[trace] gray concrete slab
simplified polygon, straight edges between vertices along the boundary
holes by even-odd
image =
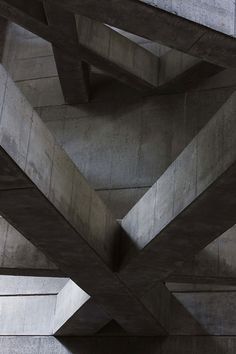
[[[229,0],[224,0],[219,2],[212,0],[203,0],[199,1],[197,0],[183,1],[169,0],[165,1],[161,0],[141,0],[141,1],[159,8],[173,13],[177,15],[206,26],[222,32],[229,35],[233,36],[235,33],[234,27],[235,15],[235,7],[233,2]]]

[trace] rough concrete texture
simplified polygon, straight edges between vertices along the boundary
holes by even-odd
[[[11,276],[0,276],[0,296],[21,295],[37,295],[56,294],[60,292],[64,287],[69,280],[65,278],[54,278],[44,277],[46,278],[38,277],[27,277],[23,276],[19,277]]]
[[[73,282],[70,280],[57,295],[57,299],[54,322],[54,335],[58,335],[62,336],[69,335],[79,336],[95,334],[97,332],[109,322],[112,320],[103,310],[103,309],[96,305],[92,298],[87,294]]]
[[[234,36],[235,32],[235,3],[230,0],[217,1],[213,0],[200,0],[202,1],[194,0],[187,1],[169,0],[165,1],[161,0],[140,0],[153,6],[157,6],[157,7],[193,21],[230,35]]]
[[[110,80],[104,82],[100,78],[94,81],[95,86],[92,104],[73,107],[65,105],[56,71],[51,49],[48,43],[31,34],[24,31],[23,36],[19,35],[16,43],[6,42],[10,48],[7,56],[7,65],[14,59],[14,74],[19,86],[25,91],[33,106],[39,107],[38,111],[48,127],[76,164],[93,185],[112,208],[118,218],[122,218],[163,172],[227,99],[235,86],[235,76],[234,71],[230,70],[220,73],[198,86],[197,90],[181,95],[175,95],[159,98],[155,97],[142,99],[134,92]],[[204,282],[220,276],[234,277],[234,238],[232,233],[221,237],[222,243],[217,241],[196,257],[194,265],[186,265],[172,276],[180,276],[179,281],[184,281],[180,274],[192,277],[193,273],[196,281],[204,276]],[[234,323],[226,320],[216,308],[218,303],[224,303],[218,295],[207,294],[203,296],[192,294],[192,302],[186,293],[182,295],[182,303],[196,316],[204,328],[212,333],[227,333],[228,328],[233,331]],[[210,345],[207,341],[187,340],[181,343],[181,349],[200,351],[219,352],[222,346]],[[180,341],[176,339],[169,348],[170,352],[179,351]],[[208,301],[212,302],[211,312],[204,316],[202,310]],[[227,345],[223,344],[223,352],[233,350],[233,345],[230,339]],[[233,293],[230,293],[227,308],[230,314],[230,306],[234,307]],[[115,99],[117,103],[107,109],[107,100]],[[15,45],[20,49],[18,59],[14,57]],[[111,154],[108,156],[107,151],[115,140]],[[226,331],[219,326],[219,321],[223,321]],[[207,293],[217,290],[208,286]],[[138,152],[129,154],[130,149]],[[197,289],[201,291],[202,287],[198,285]],[[153,43],[146,42],[147,47]],[[194,290],[186,288],[186,292]],[[34,87],[34,92],[29,87]],[[109,171],[108,176],[104,171]],[[233,257],[228,257],[229,252]],[[184,280],[189,282],[190,278]]]
[[[234,93],[209,122],[192,141],[152,187],[122,221],[122,225],[129,235],[132,252],[127,250],[129,261],[128,265],[123,264],[121,275],[122,279],[132,284],[135,290],[142,292],[156,280],[164,279],[188,258],[190,258],[202,248],[234,225],[235,221],[233,213],[235,200],[232,195],[232,187],[234,183],[235,151],[235,122],[234,118],[236,97]],[[133,274],[138,274],[137,280]]]
[[[3,76],[5,80],[4,100],[1,119],[2,127],[1,131],[2,153],[1,157],[3,166],[0,187],[2,195],[5,201],[1,206],[2,213],[15,225],[21,230],[25,236],[41,249],[65,271],[76,282],[91,295],[98,294],[98,301],[130,332],[147,333],[164,333],[162,328],[139,301],[131,295],[128,289],[120,282],[112,271],[116,265],[116,255],[119,226],[106,207],[76,168],[74,164],[60,147],[18,90],[2,68]],[[95,277],[93,283],[87,274],[87,270]],[[14,105],[10,102],[14,96]],[[20,139],[24,133],[25,139]],[[85,272],[85,259],[87,263]],[[37,228],[34,226],[39,223]],[[4,79],[2,83],[4,87]]]
[[[209,354],[234,354],[236,346],[235,337],[226,337],[202,336],[194,337],[174,336],[164,340],[156,338],[119,338],[115,337],[105,338],[70,338],[58,339],[51,337],[16,337],[1,337],[0,342],[2,353],[7,354],[49,354],[79,354],[83,353],[87,354],[91,354],[95,352],[99,354],[120,353],[128,354],[131,352],[135,354],[143,354],[144,352],[148,354],[169,354],[190,353],[201,354],[206,352]]]
[[[26,296],[22,296],[0,296],[0,335],[49,335],[53,334],[53,324],[56,299],[56,295]],[[2,348],[0,350],[1,353]]]
[[[46,277],[48,270],[52,276],[58,273],[57,267],[44,256],[44,254],[37,249],[27,240],[12,226],[2,217],[0,219],[0,256],[1,274],[30,275],[36,275],[45,274]]]
[[[85,4],[80,0],[68,0],[62,4],[57,0],[53,0],[53,4],[59,4],[68,10],[91,18],[106,24],[119,28],[162,44],[224,67],[235,68],[235,56],[236,40],[230,35],[219,32],[213,29],[179,16],[171,12],[163,10],[157,7],[148,5],[138,0],[133,1],[131,0],[111,2],[107,0],[100,1],[99,4],[92,0]],[[231,6],[235,3],[229,2]],[[133,14],[132,19],[129,13]],[[99,11],[102,6],[103,11]]]

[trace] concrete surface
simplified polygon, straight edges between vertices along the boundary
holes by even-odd
[[[179,354],[180,352],[193,353],[200,354],[206,352],[210,354],[226,354],[224,353],[234,354],[235,350],[235,337],[220,337],[208,336],[190,337],[186,338],[182,336],[173,336],[165,340],[161,340],[157,338],[119,338],[115,337],[105,338],[66,338],[58,340],[58,339],[51,337],[16,337],[1,337],[1,347],[4,354],[47,354],[90,354],[95,352],[100,354],[117,353],[123,352],[122,353],[127,354],[131,352],[135,354],[143,354],[144,352],[148,354]]]
[[[235,126],[234,122],[235,106],[235,93],[234,93],[209,122],[192,141],[152,187],[122,221],[122,226],[126,231],[130,240],[130,249],[125,251],[127,255],[121,266],[120,276],[132,286],[134,291],[144,293],[147,288],[156,281],[165,279],[168,275],[199,251],[212,241],[234,225],[235,221],[233,213],[234,207],[234,199],[232,195],[232,187],[234,183],[235,151],[234,140]],[[136,280],[134,274],[139,274]]]
[[[128,331],[140,332],[152,331],[162,333],[162,329],[140,302],[136,300],[122,283],[118,281],[117,276],[112,271],[116,265],[116,254],[118,238],[119,226],[106,207],[76,168],[74,164],[60,147],[18,90],[2,68],[2,75],[5,79],[4,101],[2,112],[2,172],[0,187],[2,195],[1,212],[28,238],[58,264],[62,270],[75,282],[79,282],[80,286],[93,296],[97,293],[97,301],[116,317],[124,324]],[[86,268],[94,277],[93,281],[86,275],[84,262],[87,258],[88,263]],[[14,98],[14,105],[10,104],[10,100]],[[20,139],[23,133],[25,137],[24,141]],[[19,165],[23,169],[27,176],[20,170]],[[4,79],[0,82],[4,85]],[[34,228],[38,222],[38,228]],[[119,303],[119,311],[116,307]]]
[[[200,24],[196,22],[192,22],[187,19],[176,14],[142,2],[138,0],[132,1],[131,0],[110,2],[109,0],[100,1],[99,4],[92,0],[86,3],[86,7],[82,0],[68,0],[61,4],[64,8],[91,18],[101,22],[127,31],[167,46],[221,66],[235,68],[236,41],[233,37],[230,28],[230,35],[215,30]],[[229,10],[230,21],[228,19],[226,10],[224,23],[229,21],[234,26],[234,21],[231,20],[235,13]],[[180,6],[176,1],[178,9],[184,8],[183,1]],[[61,3],[57,0],[53,0],[54,5]],[[228,1],[227,3],[234,8],[234,3]],[[194,7],[190,10],[196,12]],[[99,11],[101,6],[104,11]],[[134,14],[130,19],[130,13]],[[201,13],[198,13],[201,19]]]
[[[53,333],[57,336],[67,336],[65,335],[76,336],[91,335],[95,334],[108,323],[111,321],[111,317],[104,312],[98,305],[96,305],[92,298],[87,294],[72,281],[70,280],[61,290],[57,296],[56,308],[55,312],[54,323],[54,328]]]

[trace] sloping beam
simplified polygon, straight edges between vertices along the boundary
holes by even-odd
[[[62,277],[63,273],[39,250],[34,246],[26,239],[11,225],[2,217],[0,219],[0,275],[32,276],[57,277]]]
[[[88,102],[89,98],[89,67],[87,63],[78,60],[78,58],[74,58],[66,56],[64,52],[60,49],[53,45],[53,51],[58,73],[61,86],[64,97],[66,103],[70,104],[74,104]],[[55,27],[55,31],[57,29],[64,32],[79,46],[75,19],[74,15],[64,10],[60,7],[53,6],[45,3],[44,5],[47,19],[50,26]],[[78,50],[79,53],[79,47]]]
[[[72,281],[70,280],[58,294],[57,299],[54,321],[54,328],[53,333],[57,336],[78,336],[95,334],[112,319],[91,299],[91,297],[80,288]]]
[[[206,248],[189,261],[184,263],[182,267],[177,269],[174,273],[170,274],[167,279],[168,282],[183,283],[211,284],[222,285],[236,285],[236,276],[235,278],[236,266],[235,252],[236,246],[236,225],[233,226],[213,242],[209,244]]]
[[[14,22],[50,42],[62,52],[75,60],[87,62],[106,72],[125,83],[135,88],[145,92],[153,89],[157,87],[158,58],[151,53],[110,28],[106,26],[82,17],[76,18],[79,43],[65,33],[42,21],[42,19],[37,17],[37,12],[33,14],[28,12],[25,4],[25,0],[18,0],[16,7],[15,0],[0,0],[0,7],[1,15],[11,21]],[[44,5],[37,1],[37,4]],[[88,31],[92,34],[88,36]],[[119,55],[117,57],[117,50]]]
[[[96,193],[92,190],[71,160],[57,144],[50,133],[8,76],[1,66],[0,109],[1,113],[0,136],[1,153],[0,158],[0,213],[18,230],[46,255],[70,278],[89,294],[128,332],[134,334],[166,334],[162,326],[149,310],[119,280],[115,272],[118,254],[120,235],[120,227]]]
[[[236,206],[235,190],[236,176],[236,122],[235,118],[236,110],[236,93],[233,93],[229,99],[172,164],[153,186],[135,206],[122,221],[122,225],[130,237],[130,247],[124,251],[125,255],[119,275],[123,281],[127,283],[135,293],[141,295],[158,280],[164,280],[187,260],[192,258],[201,250],[235,224],[235,215],[234,211]]]
[[[195,57],[189,55],[175,50],[170,50],[159,58],[159,63],[158,86],[156,92],[161,94],[166,93],[176,93],[183,92],[187,90],[192,88],[202,81],[215,74],[225,69],[224,68],[199,59]]]
[[[98,21],[127,31],[175,49],[200,58],[204,60],[223,67],[236,68],[236,39],[228,35],[178,16],[172,13],[137,0],[120,0],[116,1],[106,0],[102,0],[98,2],[94,0],[66,0],[62,2],[59,0],[46,0],[46,1],[63,7],[68,10],[91,18]]]
[[[76,15],[76,19],[78,38],[80,46],[87,52],[89,62],[95,66],[109,72],[116,77],[127,83],[126,78],[130,77],[131,86],[145,91],[155,89],[158,84],[158,79],[159,61],[157,57],[116,31],[103,24],[82,16]],[[123,74],[119,68],[123,68]]]

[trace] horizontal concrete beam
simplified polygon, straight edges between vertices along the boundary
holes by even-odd
[[[192,22],[187,19],[149,4],[144,3],[138,0],[121,0],[117,1],[103,0],[99,1],[99,3],[94,0],[88,0],[85,5],[84,0],[67,0],[62,2],[59,0],[46,0],[46,1],[63,7],[68,10],[91,18],[98,21],[124,30],[160,43],[167,46],[194,56],[201,58],[201,59],[223,67],[236,68],[236,39],[228,35],[202,25],[198,23]]]
[[[55,295],[48,295],[6,296],[0,296],[0,335],[16,335],[20,336],[29,335],[52,335],[53,333],[54,309],[55,311],[56,300],[57,296]]]
[[[66,284],[68,282],[68,278],[49,278],[41,277],[19,276],[7,276],[3,275],[5,276],[0,276],[0,296],[8,296],[15,295],[13,296],[26,295],[57,295],[62,289]]]
[[[91,298],[91,297],[80,288],[72,281],[70,280],[58,294],[57,299],[54,321],[54,328],[53,333],[57,336],[77,336],[90,335],[94,334],[112,320]]]
[[[124,251],[125,255],[119,274],[120,278],[130,286],[132,290],[141,295],[158,280],[164,280],[187,260],[192,258],[201,250],[235,224],[234,208],[236,203],[233,192],[236,179],[236,150],[235,146],[236,132],[235,116],[236,112],[236,96],[234,92],[216,114],[192,141],[153,186],[135,206],[122,221],[122,226],[130,237],[130,247]]]
[[[10,21],[14,22],[32,32],[52,43],[58,49],[74,60],[85,61],[110,74],[119,80],[135,88],[145,91],[155,88],[157,84],[158,64],[158,58],[151,53],[110,28],[97,22],[78,16],[76,20],[79,39],[79,47],[77,40],[57,28],[53,26],[48,26],[41,18],[37,16],[37,10],[32,14],[25,5],[25,0],[18,0],[16,7],[15,0],[1,0],[0,5],[1,15]],[[43,9],[43,4],[37,1],[37,6],[41,5]]]
[[[191,353],[200,354],[204,353],[213,354],[234,354],[236,350],[236,340],[235,336],[192,336],[188,337],[182,336],[170,336],[164,339],[157,338],[117,337],[98,337],[62,338],[58,339],[52,336],[38,337],[5,336],[0,338],[0,344],[4,354],[10,354],[15,353],[20,354],[31,353],[29,354],[48,353],[48,352],[64,354],[78,353],[78,348],[85,354],[98,354],[102,353],[127,354],[133,353],[138,354],[178,354],[182,352]]]
[[[60,49],[53,45],[53,51],[58,73],[64,98],[66,103],[71,104],[76,104],[81,103],[88,102],[90,94],[89,93],[89,67],[87,63],[78,60],[78,58],[74,58],[66,56],[64,52]],[[63,31],[77,43],[78,51],[79,53],[79,46],[76,25],[75,19],[74,15],[64,10],[60,7],[56,7],[49,4],[44,3],[44,7],[46,14],[47,19],[50,26],[55,27],[55,30]]]

